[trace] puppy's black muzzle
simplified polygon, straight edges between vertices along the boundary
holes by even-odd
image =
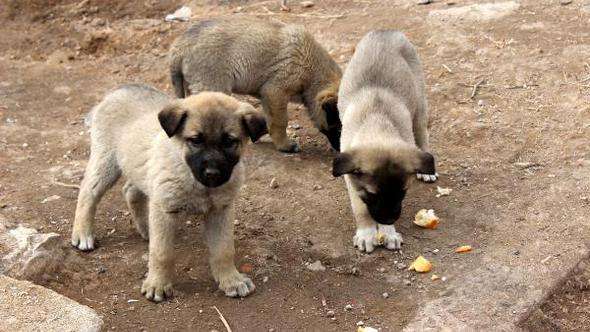
[[[187,158],[188,165],[190,167],[194,177],[202,184],[207,187],[211,187],[212,188],[221,186],[228,181],[231,177],[233,169],[236,163],[232,160],[228,160],[223,154],[207,152],[205,153],[193,154]]]

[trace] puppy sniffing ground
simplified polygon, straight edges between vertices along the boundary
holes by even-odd
[[[334,149],[339,149],[341,127],[337,107],[337,96],[341,73],[341,69],[322,46],[307,32],[301,26],[284,24],[275,20],[269,21],[251,18],[218,18],[220,19],[202,21],[193,25],[182,35],[175,40],[169,52],[171,78],[176,94],[180,98],[203,91],[219,91],[228,93],[248,94],[261,99],[263,108],[267,116],[270,135],[277,149],[284,152],[299,152],[299,145],[287,137],[286,130],[288,121],[287,104],[291,101],[300,101],[306,106],[308,114],[314,124],[328,139]]]
[[[83,251],[95,249],[94,219],[97,205],[106,191],[122,176],[126,179],[123,193],[138,231],[149,243],[148,275],[142,286],[142,291],[148,299],[158,302],[172,295],[174,279],[174,260],[175,229],[186,214],[203,214],[205,218],[205,241],[209,249],[209,261],[213,277],[227,296],[245,296],[254,291],[255,287],[251,280],[238,272],[234,264],[233,207],[244,177],[244,168],[240,158],[247,140],[255,141],[267,131],[264,116],[250,105],[222,93],[206,92],[181,100],[173,100],[165,94],[148,86],[140,85],[126,85],[110,93],[92,111],[91,138],[91,154],[80,189],[72,233],[72,245]]]
[[[378,243],[377,232],[383,233],[383,245],[389,249],[400,249],[403,237],[397,233],[393,224],[401,215],[402,204],[410,176],[416,173],[418,178],[427,182],[436,181],[434,157],[429,153],[428,134],[428,114],[423,75],[419,59],[413,46],[401,32],[391,30],[371,31],[361,39],[344,74],[340,88],[338,106],[342,123],[341,152],[333,161],[333,176],[344,175],[357,228],[353,243],[361,251],[371,252]]]

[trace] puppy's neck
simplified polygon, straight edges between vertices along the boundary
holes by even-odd
[[[350,103],[345,111],[343,122],[343,136],[348,136],[350,143],[355,145],[360,144],[383,145],[399,144],[415,146],[411,114],[403,102],[387,90],[378,88],[366,88],[359,91]]]

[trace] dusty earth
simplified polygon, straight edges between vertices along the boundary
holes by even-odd
[[[590,229],[587,219],[590,189],[590,5],[580,0],[564,6],[553,0],[489,1],[437,1],[421,7],[413,1],[325,0],[308,9],[291,0],[291,12],[281,12],[276,1],[192,1],[194,20],[224,15],[247,15],[302,24],[312,31],[344,68],[357,41],[370,29],[395,28],[404,31],[416,46],[424,64],[431,114],[431,139],[441,177],[437,185],[454,189],[450,196],[436,198],[436,185],[416,183],[409,193],[398,225],[405,239],[402,253],[380,249],[369,255],[358,253],[352,246],[353,225],[343,181],[330,177],[331,156],[327,141],[313,129],[296,104],[291,106],[292,134],[300,140],[303,151],[295,155],[280,154],[266,142],[250,146],[246,159],[249,177],[237,206],[236,227],[237,264],[252,268],[251,276],[257,285],[256,293],[245,299],[228,299],[217,291],[208,271],[206,253],[200,234],[200,219],[187,220],[178,233],[178,293],[171,301],[157,305],[144,300],[138,290],[146,270],[147,245],[134,230],[118,186],[108,193],[97,211],[97,231],[101,246],[91,254],[70,251],[59,272],[46,278],[41,284],[96,310],[104,318],[106,330],[225,330],[213,306],[218,307],[234,330],[355,330],[358,321],[383,330],[419,329],[440,326],[436,311],[455,318],[451,325],[509,329],[518,320],[527,329],[530,309],[539,307],[557,317],[540,328],[565,330],[589,326],[568,324],[570,312],[590,312],[589,295],[565,284],[564,288],[555,285],[584,254]],[[67,244],[76,201],[77,189],[89,151],[85,114],[106,92],[124,82],[146,82],[171,93],[165,56],[169,44],[189,23],[165,23],[162,18],[182,5],[182,1],[47,0],[5,1],[0,4],[0,213],[14,223],[61,234]],[[418,229],[409,221],[420,208],[434,208],[443,221],[437,231]],[[421,254],[435,263],[431,274],[418,275],[403,268]],[[466,243],[475,247],[471,253],[458,255],[453,248]],[[309,271],[305,265],[320,259],[326,271]],[[476,11],[464,11],[462,6],[495,2]],[[274,189],[268,186],[273,176],[280,186]],[[432,274],[446,279],[431,282]]]

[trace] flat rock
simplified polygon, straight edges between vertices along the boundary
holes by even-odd
[[[86,332],[99,331],[104,322],[93,309],[78,303],[51,290],[27,281],[16,280],[6,276],[0,275],[0,331],[60,331],[67,332],[82,331]]]
[[[40,233],[34,229],[25,227],[21,225],[12,229],[7,229],[0,218],[0,274],[5,274],[16,278],[37,281],[41,279],[47,274],[57,271],[62,264],[65,253],[63,246],[63,242],[60,235],[55,233]]]
[[[520,4],[514,1],[505,1],[507,2],[490,3],[474,4],[465,6],[434,10],[429,13],[429,17],[443,21],[457,20],[480,21],[488,21],[502,18],[512,13],[520,7]]]

